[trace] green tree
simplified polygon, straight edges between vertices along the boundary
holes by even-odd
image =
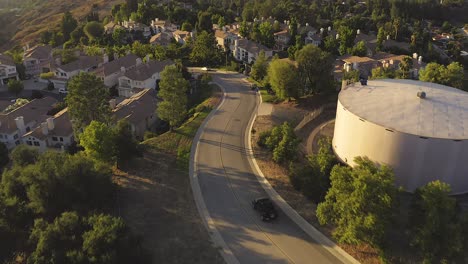
[[[209,12],[205,11],[202,11],[198,13],[198,17],[197,30],[199,32],[205,31],[210,32],[212,32],[213,24],[211,19],[211,15]]]
[[[351,28],[346,26],[342,26],[338,29],[339,37],[339,43],[340,43],[339,47],[339,51],[340,55],[344,55],[348,53],[350,53],[350,51],[354,44],[355,35],[355,31]]]
[[[410,71],[413,67],[413,61],[411,57],[407,56],[403,58],[403,59],[399,66],[400,68],[400,76],[402,79],[406,79],[410,78]]]
[[[120,28],[116,28],[113,33],[112,35],[112,39],[117,43],[115,44],[122,44],[124,43],[126,38],[126,34],[127,34],[125,29]]]
[[[218,49],[216,39],[215,41],[214,35],[207,32],[201,32],[197,37],[194,42],[192,51],[190,54],[190,60],[193,64],[203,66],[213,66],[217,64],[221,61],[221,55]]]
[[[260,82],[266,77],[268,68],[268,62],[263,51],[261,51],[257,59],[253,65],[250,74],[253,79]]]
[[[187,21],[183,23],[181,27],[181,30],[184,31],[191,32],[193,29],[192,23],[191,25],[189,21],[188,23]]]
[[[260,36],[260,43],[267,47],[271,48],[273,47],[275,43],[272,25],[268,22],[264,22],[260,24],[258,28]]]
[[[351,54],[355,56],[358,56],[363,57],[367,55],[367,48],[364,41],[359,41],[352,49]]]
[[[328,52],[332,54],[337,55],[339,54],[338,50],[339,46],[340,46],[339,41],[335,36],[331,35],[330,35],[326,37],[324,41],[324,49]]]
[[[386,36],[385,31],[383,27],[379,27],[377,37],[377,45],[376,50],[378,51],[382,51],[383,47],[383,43],[386,39]]]
[[[449,196],[451,190],[448,184],[438,181],[433,181],[418,189],[415,193],[412,207],[410,211],[410,217],[412,240],[412,245],[416,246],[421,252],[426,263],[436,263],[451,262],[451,258],[462,249],[460,229],[457,223],[457,212],[456,199]]]
[[[9,154],[7,146],[2,142],[0,142],[0,172],[2,171],[3,167],[5,167],[8,163],[10,159],[9,158],[8,154]]]
[[[281,99],[297,98],[299,95],[300,81],[298,72],[296,67],[290,62],[282,60],[276,59],[271,62],[268,68],[268,78],[270,83],[278,98]]]
[[[394,185],[394,178],[392,170],[386,166],[377,167],[373,162],[366,158],[356,157],[354,168],[346,167],[337,165],[332,169],[330,177],[331,182],[331,186],[326,195],[325,201],[319,204],[317,210],[317,216],[321,224],[332,224],[337,225],[333,235],[338,241],[343,243],[358,244],[362,242],[368,243],[373,246],[382,249],[385,241],[385,237],[392,218],[392,212],[395,205],[395,201],[396,189]]]
[[[38,150],[34,148],[30,147],[26,145],[20,145],[16,147],[12,151],[11,155],[11,159],[14,166],[18,166],[21,167],[33,164],[38,160],[39,154]]]
[[[249,22],[243,21],[240,26],[239,30],[239,34],[244,38],[248,37],[250,32],[250,27],[248,23]]]
[[[159,118],[169,123],[171,129],[180,124],[186,116],[187,104],[187,97],[186,93],[188,89],[189,85],[188,81],[183,78],[182,73],[178,70],[176,66],[167,66],[161,73],[161,80],[159,84],[160,91],[159,89],[158,96],[163,100],[158,105],[157,111]]]
[[[218,27],[222,28],[222,26],[223,28],[226,24],[224,16],[220,16],[217,21]]]
[[[139,154],[138,144],[132,135],[131,126],[128,121],[124,119],[125,120],[120,120],[117,124],[114,129],[114,141],[113,145],[115,146],[115,153],[118,166],[119,165],[126,163],[134,156]]]
[[[102,24],[96,21],[91,21],[86,24],[84,28],[84,32],[89,39],[91,40],[95,40],[101,38],[104,32],[104,28]]]
[[[91,123],[85,128],[83,132],[79,137],[80,141],[80,145],[84,147],[86,154],[92,158],[98,160],[111,163],[117,161],[115,160],[116,154],[115,135],[113,129],[103,123],[96,121],[91,121]]]
[[[63,36],[64,40],[64,41],[68,41],[70,38],[70,34],[77,28],[78,24],[78,22],[77,21],[69,11],[65,12],[62,18],[61,27],[61,32]]]
[[[372,73],[371,75],[372,79],[378,79],[395,78],[395,71],[389,68],[382,67],[379,67],[372,69]]]
[[[305,46],[300,50],[296,54],[296,59],[300,76],[304,87],[306,87],[304,93],[316,93],[324,90],[324,88],[329,88],[333,87],[332,83],[329,81],[332,80],[333,58],[328,52],[323,51],[319,48],[310,44]]]
[[[19,80],[12,79],[8,81],[8,90],[10,93],[14,93],[17,96],[23,91],[24,87],[23,82]]]
[[[109,119],[110,111],[108,100],[107,90],[102,81],[93,74],[87,73],[81,73],[69,80],[68,87],[69,93],[65,99],[67,103],[69,115],[70,115],[74,130],[77,135],[93,120],[106,123]]]
[[[422,81],[432,82],[450,86],[461,89],[463,86],[464,73],[463,68],[458,62],[453,62],[446,67],[442,65],[433,62],[427,64],[425,68],[420,71],[419,75],[419,79]]]
[[[270,133],[266,134],[265,133],[266,137],[264,138],[265,142],[264,143],[267,148],[273,152],[273,160],[278,163],[281,163],[287,160],[294,160],[296,156],[297,150],[298,145],[300,141],[296,136],[293,129],[289,123],[285,122],[281,125],[273,128]]]

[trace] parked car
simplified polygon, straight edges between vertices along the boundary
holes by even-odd
[[[63,94],[67,94],[69,92],[64,88],[60,88],[59,91],[59,93]]]
[[[252,201],[253,209],[258,211],[260,212],[262,221],[264,221],[268,222],[273,220],[277,218],[278,215],[274,205],[272,201],[268,198],[264,197],[260,198],[258,198]]]

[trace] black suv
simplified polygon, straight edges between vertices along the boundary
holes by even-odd
[[[268,198],[258,198],[252,201],[253,208],[261,213],[262,221],[270,221],[276,219],[278,215],[276,211],[272,201]]]

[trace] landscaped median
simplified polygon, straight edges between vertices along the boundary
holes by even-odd
[[[147,140],[141,143],[144,149],[143,157],[135,159],[126,170],[115,172],[115,179],[121,187],[118,196],[120,214],[134,231],[142,236],[144,246],[153,253],[153,263],[224,263],[223,259],[216,248],[212,245],[210,237],[198,212],[193,197],[188,173],[190,150],[193,139],[199,127],[211,111],[220,102],[222,94],[216,85],[212,85],[213,95],[188,112],[192,115],[178,128]]]

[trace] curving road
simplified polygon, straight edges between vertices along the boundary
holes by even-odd
[[[195,170],[194,177],[198,179],[199,189],[194,190],[195,199],[202,199],[205,204],[198,205],[208,223],[216,244],[221,245],[225,260],[230,263],[343,263],[333,255],[319,243],[315,241],[284,213],[280,212],[277,220],[271,223],[262,222],[258,213],[252,209],[251,202],[254,198],[267,195],[258,181],[249,162],[249,153],[247,141],[248,125],[258,104],[258,97],[255,92],[250,91],[248,84],[243,79],[244,75],[229,73],[213,73],[213,81],[222,86],[225,91],[225,99],[219,109],[208,118],[203,129],[199,133],[199,142],[195,145],[194,166]]]

